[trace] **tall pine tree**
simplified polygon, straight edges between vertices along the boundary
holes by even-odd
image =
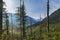
[[[22,29],[23,33],[22,31],[23,35],[23,39],[26,35],[25,28],[26,24],[25,26],[26,18],[26,16],[24,4],[24,0],[23,2],[23,5],[21,5],[20,10],[20,22]]]
[[[6,25],[2,27],[4,28],[3,33],[5,31],[7,35],[7,40],[8,40],[9,30],[9,21],[8,17],[9,19],[8,14],[5,7],[4,9],[3,7],[3,25]]]
[[[0,0],[0,40],[1,40],[2,30],[2,16],[3,4],[3,0]]]
[[[20,0],[20,8],[19,6],[17,12],[19,13],[16,13],[17,17],[17,21],[20,22],[18,24],[20,25],[21,33],[21,40],[22,40],[22,36],[24,39],[26,36],[25,28],[26,26],[26,15],[25,10],[24,1],[22,0]]]

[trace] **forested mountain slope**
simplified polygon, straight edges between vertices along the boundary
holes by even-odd
[[[47,31],[48,31],[47,22],[47,18],[43,19],[42,21],[35,24],[35,26],[37,27],[33,28],[33,32],[35,32],[36,36],[35,35],[36,39],[36,40],[40,40],[38,39],[45,40],[49,40],[47,39],[54,40],[60,40],[60,9],[57,10],[50,15],[49,18],[49,33]],[[32,28],[34,26],[33,24]],[[48,35],[48,33],[49,34],[49,38]]]
[[[59,9],[52,13],[49,17],[49,24],[55,24],[60,23],[60,7]],[[42,25],[40,24],[45,25],[47,24],[47,17],[45,18],[40,22],[38,22],[32,26],[37,25],[35,26],[40,25]]]

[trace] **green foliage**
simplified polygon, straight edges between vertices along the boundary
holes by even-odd
[[[58,10],[51,15],[50,14],[50,19],[49,24],[50,22],[49,27],[49,32],[47,31],[48,29],[46,23],[46,17],[42,22],[42,24],[35,26],[37,27],[32,28],[32,36],[31,33],[31,29],[29,28],[27,29],[26,27],[26,32],[25,30],[26,34],[24,38],[20,35],[23,35],[21,34],[21,30],[17,31],[19,32],[15,31],[13,33],[13,37],[10,36],[12,36],[10,32],[9,31],[9,35],[8,37],[6,33],[5,35],[6,32],[3,33],[2,36],[3,39],[1,40],[5,40],[7,37],[11,40],[21,40],[19,39],[26,40],[60,40],[60,17],[59,19],[60,15],[60,9]],[[20,15],[25,15],[23,14],[22,14]]]

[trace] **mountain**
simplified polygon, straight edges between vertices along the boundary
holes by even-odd
[[[29,31],[26,33],[30,34],[31,32],[28,32],[32,30],[32,34],[33,34],[32,37],[35,36],[35,39],[38,40],[49,40],[47,39],[52,40],[60,40],[60,7],[59,9],[52,13],[49,17],[49,29],[48,31],[47,22],[47,17],[42,20],[43,21],[38,22],[33,25],[31,25],[27,28],[30,30],[26,30]],[[30,27],[34,27],[31,29],[29,29]],[[34,34],[35,34],[35,35],[34,36]],[[48,35],[49,35],[49,36],[48,37]]]
[[[48,20],[50,20],[50,24],[53,24],[60,23],[60,9],[57,10],[50,15],[50,19]]]
[[[32,18],[28,16],[26,16],[26,21],[29,26],[30,24],[30,20],[32,23],[33,24],[34,24],[38,22],[38,21],[33,18]]]
[[[8,13],[10,25],[11,25],[11,16],[12,14],[13,25],[18,25],[18,22],[16,20],[16,15],[13,13]],[[38,22],[38,21],[31,17],[27,16],[26,17],[26,24],[29,25],[30,25],[30,18],[32,23],[33,24],[34,24]]]
[[[55,24],[60,23],[60,7],[59,9],[52,13],[49,17],[49,24]],[[47,24],[47,17],[42,20],[43,21],[38,22],[32,26],[37,26],[41,24],[44,26],[48,25]]]

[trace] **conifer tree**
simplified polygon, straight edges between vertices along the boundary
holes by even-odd
[[[26,15],[25,10],[24,1],[22,0],[20,0],[20,8],[19,6],[17,11],[19,12],[16,14],[18,18],[17,19],[19,23],[18,24],[20,25],[21,33],[21,40],[22,40],[22,36],[24,38],[26,35],[25,29],[26,25]]]
[[[23,5],[21,5],[20,10],[20,22],[22,29],[23,33],[22,31],[23,35],[23,38],[26,36],[25,29],[26,24],[25,26],[26,17],[25,10],[24,4],[24,0],[23,2]]]
[[[6,29],[7,29],[7,26],[8,24],[7,24],[8,22],[7,22],[8,21],[8,14],[6,8],[3,7],[3,18],[4,18],[3,20],[5,21],[5,24],[6,24]],[[5,2],[3,2],[3,5],[6,6]],[[5,19],[5,20],[4,19]]]
[[[3,0],[0,0],[0,40],[1,40],[2,30],[2,16],[3,4]]]
[[[5,27],[3,31],[3,32],[6,31],[7,36],[7,40],[8,40],[9,30],[9,21],[8,17],[9,19],[8,14],[5,7],[4,9],[3,7],[3,12],[4,10],[3,15],[3,22],[4,20],[3,24],[6,26],[3,27]]]

